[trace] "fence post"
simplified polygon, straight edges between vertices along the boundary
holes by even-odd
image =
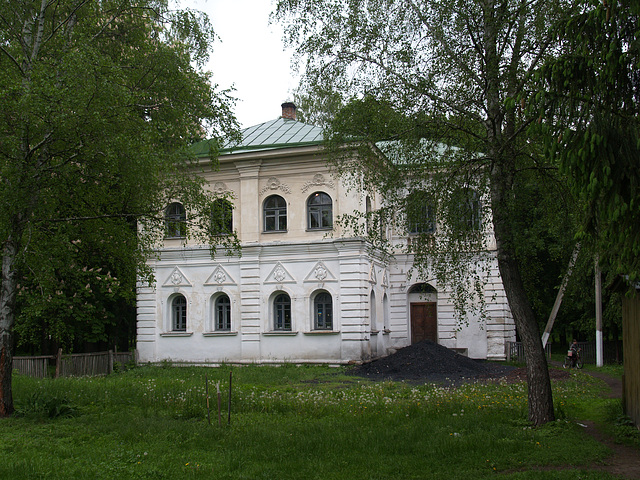
[[[113,350],[109,350],[108,353],[108,374],[112,374],[113,373],[114,361],[114,354]]]
[[[59,378],[60,374],[62,359],[62,348],[59,348],[57,353],[56,360],[55,378]]]

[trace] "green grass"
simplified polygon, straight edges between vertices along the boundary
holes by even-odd
[[[589,472],[587,466],[608,454],[606,448],[587,437],[575,421],[598,412],[602,383],[579,372],[568,381],[553,385],[559,420],[534,430],[526,423],[526,385],[469,385],[456,389],[388,382],[374,383],[343,374],[343,368],[285,366],[233,368],[232,410],[231,425],[227,425],[226,407],[231,367],[211,368],[179,368],[143,367],[105,377],[38,380],[21,376],[14,376],[14,396],[19,415],[0,421],[0,478],[32,479],[115,478],[317,479],[472,479],[483,478],[534,479],[603,479],[602,472]],[[223,425],[218,426],[216,386],[219,381],[222,393]],[[208,376],[212,425],[207,422],[204,375]]]
[[[606,364],[601,367],[598,367],[592,364],[585,364],[583,367],[584,370],[598,372],[614,377],[621,378],[623,374],[624,369],[623,365],[619,364]]]

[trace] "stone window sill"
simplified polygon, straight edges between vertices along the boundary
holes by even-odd
[[[214,331],[212,332],[204,332],[203,335],[205,337],[218,337],[233,336],[237,336],[239,332],[235,331]]]

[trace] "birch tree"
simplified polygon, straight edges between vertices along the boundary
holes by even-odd
[[[372,190],[383,192],[390,210],[406,209],[407,192],[430,184],[434,197],[472,187],[487,194],[497,252],[497,262],[509,304],[525,352],[528,380],[529,420],[536,426],[554,419],[551,385],[538,326],[523,285],[511,212],[519,206],[518,188],[522,172],[536,170],[541,175],[553,175],[554,166],[545,164],[541,145],[526,135],[532,119],[525,114],[531,99],[533,77],[551,51],[556,37],[548,27],[566,13],[561,1],[547,0],[279,0],[274,16],[285,24],[288,41],[297,48],[298,58],[304,74],[301,89],[309,102],[315,92],[331,91],[332,106],[337,94],[348,107],[328,127],[329,146],[336,148],[355,135],[365,144],[391,139],[397,147],[391,156],[394,165],[388,166],[362,148],[359,162],[348,163],[348,170]],[[418,265],[443,259],[453,266],[456,277],[464,267],[454,252],[478,252],[484,238],[468,227],[469,221],[462,221],[447,231],[461,248],[442,256],[427,235],[412,244]],[[466,216],[453,206],[466,204],[454,195],[445,195],[436,209],[444,225]]]

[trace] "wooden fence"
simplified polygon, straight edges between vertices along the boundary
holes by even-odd
[[[41,378],[49,376],[90,376],[111,374],[116,368],[124,368],[126,364],[134,363],[136,358],[135,352],[112,352],[114,351],[83,354],[76,354],[62,355],[60,350],[57,356],[17,356],[13,358],[13,369],[21,374]]]
[[[638,428],[640,428],[640,282],[634,285],[633,293],[624,296],[622,302],[623,334],[624,350],[623,401],[624,411],[633,421]]]
[[[47,376],[52,359],[55,363],[55,356],[34,356],[30,357],[13,357],[13,369],[21,374],[39,378],[43,378]]]

